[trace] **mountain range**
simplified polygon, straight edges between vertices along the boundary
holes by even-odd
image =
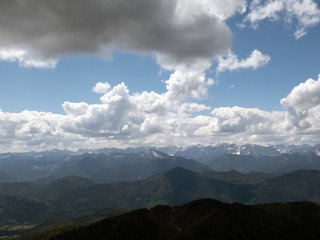
[[[320,144],[315,145],[269,147],[247,144],[240,146],[233,144],[221,144],[217,146],[194,146],[183,149],[174,146],[163,148],[139,148],[117,149],[116,148],[93,150],[89,152],[82,153],[83,149],[76,152],[57,150],[43,152],[17,153],[0,154],[0,182],[36,181],[46,183],[65,176],[79,176],[89,178],[98,182],[132,181],[140,179],[144,179],[155,174],[167,171],[176,167],[182,167],[194,171],[204,171],[208,170],[221,171],[229,171],[234,170],[245,173],[254,172],[282,173],[300,169],[309,169],[320,170]],[[167,151],[167,153],[159,151]]]
[[[23,156],[13,158],[12,155],[2,158],[0,162],[0,168],[3,170],[0,173],[0,182],[27,181],[35,181],[47,183],[56,179],[67,176],[78,176],[90,178],[96,181],[104,182],[125,181],[131,181],[148,177],[157,173],[164,172],[177,167],[183,167],[195,171],[200,171],[209,170],[209,167],[194,160],[190,159],[184,159],[180,157],[170,156],[164,153],[154,150],[147,150],[143,152],[133,153],[120,153],[116,152],[108,153],[86,153],[78,155],[74,154],[56,158],[49,158],[49,160],[40,159],[36,156],[32,157]]]
[[[69,223],[71,218],[77,218],[89,215],[88,219],[94,219],[101,220],[101,214],[95,215],[100,217],[89,217],[96,211],[107,213],[122,213],[129,209],[148,208],[158,205],[167,205],[171,206],[205,198],[211,198],[227,203],[239,202],[245,204],[258,204],[278,202],[309,201],[320,203],[320,167],[319,144],[314,146],[288,146],[268,147],[246,144],[242,146],[231,144],[222,144],[217,146],[194,146],[182,149],[174,146],[163,148],[153,148],[103,149],[91,151],[80,150],[76,152],[56,150],[43,152],[17,153],[0,154],[0,236],[8,236],[27,232],[31,229],[50,229],[59,222],[63,224]],[[82,220],[88,224],[94,221]],[[42,228],[38,226],[47,226]]]

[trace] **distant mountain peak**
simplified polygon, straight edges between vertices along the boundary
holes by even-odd
[[[160,159],[164,159],[169,157],[170,156],[166,154],[157,150],[153,149],[149,149],[140,153],[141,157],[148,159],[152,159],[156,158]]]

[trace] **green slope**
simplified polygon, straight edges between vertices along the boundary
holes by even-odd
[[[293,172],[287,173],[265,181],[259,184],[254,188],[253,192],[254,198],[249,202],[253,203],[276,202],[299,201],[307,201],[320,202],[320,171],[312,170],[299,170]]]
[[[197,199],[206,197],[215,198],[227,202],[238,201],[245,202],[251,200],[250,186],[237,185],[201,176],[198,174],[182,168],[176,168],[168,172],[154,176],[145,180],[128,183],[123,182],[108,184],[98,184],[90,187],[72,190],[66,192],[50,202],[53,206],[59,206],[60,209],[65,209],[71,211],[77,209],[81,211],[94,211],[103,208],[136,208],[153,206],[159,204],[178,204],[183,203]]]
[[[265,181],[274,177],[278,175],[268,173],[260,172],[243,173],[233,170],[231,171],[224,172],[210,171],[205,171],[200,173],[201,176],[209,177],[210,178],[227,182],[235,184],[245,184],[243,185],[250,184],[256,184]]]
[[[39,202],[14,196],[0,196],[0,237],[18,234],[20,234],[26,230],[35,226],[35,225],[45,221],[49,210],[49,206],[44,203]]]

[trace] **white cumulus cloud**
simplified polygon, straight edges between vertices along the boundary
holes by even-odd
[[[20,66],[27,68],[55,68],[58,61],[57,59],[53,58],[42,59],[38,57],[30,57],[27,53],[26,51],[16,48],[4,48],[0,49],[0,61],[18,62]]]
[[[248,21],[256,27],[260,21],[267,19],[274,21],[284,20],[287,23],[297,22],[297,26],[294,34],[297,40],[303,36],[307,33],[308,29],[320,23],[320,10],[314,0],[269,0],[267,1],[253,1],[249,7],[251,11],[249,13],[245,18],[245,22]]]
[[[151,145],[163,145],[174,144],[183,145],[217,143],[226,141],[239,143],[244,142],[250,142],[268,144],[287,142],[304,143],[314,143],[320,140],[320,101],[319,97],[320,89],[320,78],[317,80],[309,79],[295,87],[281,102],[284,107],[284,111],[265,111],[255,108],[245,108],[237,106],[231,107],[223,107],[212,109],[211,114],[206,114],[203,110],[211,110],[208,106],[192,101],[200,95],[183,95],[173,102],[169,91],[162,94],[147,91],[131,94],[127,86],[123,83],[114,86],[101,97],[101,103],[95,104],[90,104],[83,102],[76,103],[66,102],[62,105],[66,115],[32,111],[25,111],[18,113],[7,113],[0,110],[0,141],[1,145],[0,152],[36,150],[43,150],[53,148],[63,148],[74,149],[87,147],[91,148],[104,147],[109,145],[116,146]]]
[[[218,61],[217,72],[222,72],[227,70],[232,71],[241,69],[245,69],[249,68],[256,69],[259,67],[266,65],[270,60],[271,59],[269,55],[262,54],[261,52],[256,49],[252,51],[252,52],[248,58],[239,60],[237,55],[233,54],[234,53],[229,52],[229,54],[224,58],[220,56],[218,57]]]
[[[199,104],[192,102],[193,103],[188,102],[181,105],[178,111],[179,114],[185,114],[189,115],[193,113],[200,112],[206,110],[210,110],[210,107],[207,106],[203,104]]]
[[[285,106],[290,106],[301,109],[309,109],[320,105],[320,76],[319,74],[318,79],[319,80],[309,79],[303,83],[301,83],[297,86],[293,88],[293,89],[287,97],[281,100],[281,103]]]
[[[308,131],[313,131],[320,126],[319,122],[320,100],[320,74],[317,80],[309,79],[305,82],[300,84],[294,88],[287,97],[282,99],[281,103],[284,107],[286,109],[287,125],[288,128],[294,127],[298,129],[308,129]]]
[[[103,82],[98,82],[92,89],[93,92],[100,94],[106,93],[111,87],[109,83],[107,82],[101,83]]]

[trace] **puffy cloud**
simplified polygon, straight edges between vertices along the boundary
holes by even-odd
[[[295,87],[293,89],[287,97],[281,100],[281,103],[285,106],[292,106],[296,108],[303,109],[309,109],[317,106],[320,105],[320,76],[319,74],[318,79],[319,80],[308,79],[306,82],[302,83]]]
[[[216,16],[220,18],[218,19],[224,20],[232,16],[237,12],[242,14],[246,11],[247,4],[245,0],[217,0],[213,1],[207,0],[199,0],[195,1],[183,0],[179,0],[176,8],[176,12],[179,17],[183,19],[193,18],[195,16],[200,12],[205,12],[211,16]]]
[[[185,114],[189,115],[193,113],[200,112],[206,110],[210,110],[210,107],[207,106],[203,104],[199,104],[192,102],[194,103],[185,103],[181,105],[178,111],[179,114]]]
[[[195,131],[195,135],[200,136],[212,135],[213,136],[226,136],[241,135],[242,137],[246,136],[257,135],[261,136],[268,135],[275,135],[283,129],[285,128],[282,123],[284,120],[284,112],[268,112],[264,111],[254,108],[243,108],[235,106],[231,108],[229,107],[216,108],[211,112],[212,116],[205,125],[199,128]]]
[[[218,72],[222,72],[228,70],[232,71],[236,70],[249,68],[256,69],[259,67],[266,65],[270,60],[270,56],[262,54],[261,52],[256,49],[254,50],[253,50],[250,56],[246,59],[239,60],[237,55],[234,54],[230,52],[229,53],[226,58],[218,57],[218,63],[217,70]]]
[[[277,126],[281,119],[281,113],[277,112],[267,112],[254,108],[248,108],[234,107],[230,108],[218,108],[213,110],[212,113],[213,118],[216,120],[215,131],[222,132],[226,132],[237,133],[241,132],[258,134],[261,133],[269,133],[274,132],[273,128]]]
[[[287,97],[282,99],[281,104],[286,108],[287,126],[288,128],[295,127],[299,129],[308,129],[313,132],[315,126],[318,126],[319,119],[320,101],[320,74],[317,80],[309,79],[305,82],[300,84],[293,89]]]
[[[211,110],[208,106],[194,102],[193,99],[202,97],[206,95],[206,85],[208,81],[202,73],[193,74],[193,70],[186,73],[174,73],[167,82],[167,92],[160,94],[153,92],[145,92],[131,94],[127,86],[123,83],[114,86],[100,98],[101,102],[97,104],[90,104],[83,102],[76,103],[66,102],[62,105],[66,115],[32,111],[24,111],[20,113],[7,113],[0,110],[0,137],[1,147],[0,152],[15,151],[43,150],[53,148],[66,148],[70,149],[83,148],[95,148],[109,146],[128,146],[145,144],[150,145],[166,145],[170,144],[187,145],[199,143],[240,142],[268,143],[287,142],[309,142],[320,141],[320,98],[320,75],[318,80],[310,79],[292,89],[286,98],[280,100],[286,110],[270,112],[255,108],[229,107],[222,107],[213,109],[210,114],[198,113],[205,110]],[[193,88],[192,81],[199,82]],[[181,81],[185,78],[190,80]]]
[[[184,102],[195,98],[205,97],[207,93],[207,87],[212,81],[206,81],[204,74],[192,71],[188,71],[183,74],[177,71],[170,76],[170,79],[166,82],[168,91],[162,94],[145,91],[141,93],[130,94],[126,85],[122,83],[115,86],[100,98],[102,104],[95,104],[89,105],[85,103],[76,103],[64,102],[63,107],[67,115],[67,117],[61,127],[64,131],[88,137],[112,137],[113,139],[134,138],[140,138],[152,134],[164,132],[168,128],[168,124],[172,126],[172,124],[167,122],[168,118],[176,119],[179,114],[186,115],[205,110],[211,109],[203,104],[189,103]]]
[[[164,95],[165,94],[159,94],[152,91],[151,92],[143,91],[145,92],[135,94],[131,99],[132,103],[139,108],[139,110],[147,114],[150,114],[165,115],[170,104],[166,99]]]
[[[176,109],[180,103],[187,100],[196,99],[202,99],[208,97],[208,88],[214,83],[213,79],[209,78],[207,79],[205,72],[210,68],[211,62],[206,59],[201,59],[196,62],[188,64],[177,64],[170,62],[166,62],[166,68],[174,70],[167,81],[165,81],[167,91],[160,97],[165,100],[165,105],[167,105],[169,109]]]
[[[142,133],[146,134],[148,135],[162,132],[162,128],[160,124],[158,119],[155,117],[147,117],[142,124],[140,129]]]
[[[211,79],[207,80],[205,76],[205,73],[190,69],[188,70],[184,71],[180,71],[178,70],[174,72],[166,82],[166,87],[167,91],[165,94],[168,101],[170,102],[171,106],[178,104],[183,101],[192,99],[196,98],[197,99],[201,99],[207,97],[208,92],[208,88],[212,83]]]
[[[201,59],[210,59],[228,50],[230,45],[231,31],[223,20],[237,12],[242,12],[245,7],[245,1],[228,0],[228,5],[223,1],[210,1],[206,0],[196,1],[186,3],[186,0],[139,0],[135,1],[117,0],[67,0],[46,1],[30,0],[5,0],[0,2],[0,12],[1,18],[6,20],[0,22],[0,50],[6,54],[0,54],[1,60],[18,61],[22,66],[35,67],[54,67],[60,57],[71,55],[93,55],[111,59],[113,48],[131,52],[154,54],[163,67],[169,64],[179,65],[183,63],[192,64]]]
[[[0,49],[0,60],[4,61],[15,62],[15,61],[19,62],[19,65],[23,67],[30,68],[55,68],[56,65],[58,61],[57,59],[53,58],[42,59],[38,57],[30,57],[24,50],[12,48],[7,49],[3,48],[5,49]]]
[[[26,53],[22,50],[16,49],[1,49],[0,52],[0,59],[4,61],[9,61],[11,62],[18,61],[22,62],[23,61],[23,57],[25,54]]]
[[[73,140],[75,145],[79,144],[82,140],[81,136],[72,136],[68,133],[61,130],[60,125],[65,121],[66,117],[62,115],[42,112],[30,111],[24,111],[20,113],[7,113],[0,110],[0,141],[3,143],[0,150],[3,152],[14,151],[44,150],[52,148],[71,148],[71,143]]]
[[[99,137],[106,137],[110,136],[122,138],[125,135],[130,135],[135,128],[139,128],[140,127],[135,125],[140,125],[144,119],[140,117],[135,105],[132,104],[127,86],[123,83],[122,83],[115,86],[107,93],[100,98],[102,103],[102,104],[85,105],[85,103],[73,103],[65,102],[63,105],[64,109],[69,116],[66,120],[65,124],[62,126],[65,131],[86,136]]]
[[[87,111],[89,107],[89,105],[87,103],[83,102],[78,103],[64,102],[62,105],[62,106],[64,110],[68,115],[79,116],[84,115]]]
[[[100,100],[105,104],[111,104],[124,100],[128,100],[129,96],[129,91],[126,85],[122,81],[122,83],[117,85],[110,91],[101,97]]]
[[[266,1],[253,1],[250,6],[250,13],[246,16],[245,21],[249,21],[256,27],[258,22],[265,19],[269,19],[274,21],[278,21],[283,16],[284,22],[291,23],[297,20],[297,28],[294,34],[297,39],[301,38],[303,36],[307,33],[307,29],[316,25],[320,23],[320,10],[317,6],[317,3],[312,0],[270,0]]]
[[[93,92],[100,94],[106,93],[111,87],[109,83],[107,82],[101,83],[103,82],[98,82],[92,89]]]

